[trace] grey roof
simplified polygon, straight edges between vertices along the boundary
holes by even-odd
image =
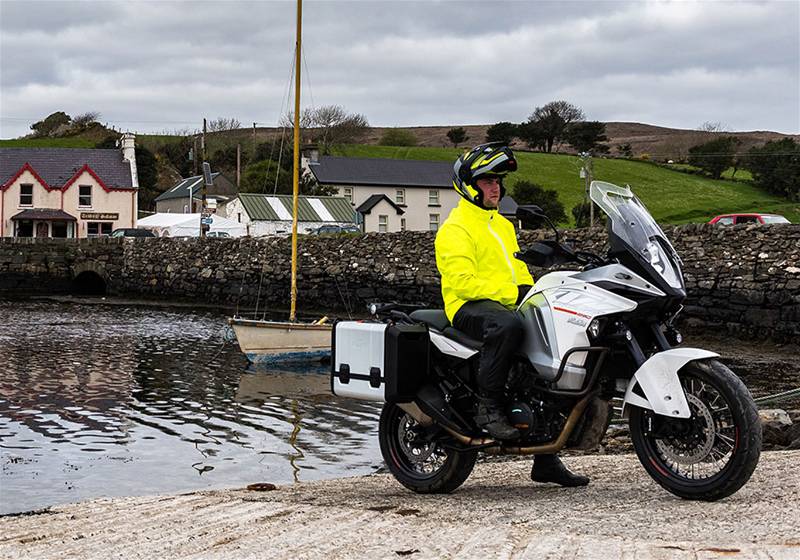
[[[39,176],[49,187],[62,188],[84,165],[88,165],[108,188],[123,189],[133,189],[130,164],[122,158],[122,150],[114,149],[33,148],[0,148],[0,185],[7,184],[27,162]]]
[[[368,214],[381,200],[385,199],[396,211],[400,215],[404,214],[404,210],[384,194],[373,194],[360,205],[356,209],[356,211],[362,214]]]
[[[64,211],[59,209],[41,208],[33,208],[31,209],[27,209],[13,216],[10,220],[39,220],[62,221],[77,221],[75,217]]]
[[[447,188],[452,186],[453,164],[448,162],[370,158],[353,158],[330,156],[321,156],[318,163],[309,166],[320,184],[339,184],[362,185]]]
[[[161,201],[180,198],[189,198],[189,189],[191,188],[193,198],[201,190],[203,183],[203,175],[198,175],[181,180],[177,185],[161,194],[161,195],[154,200]],[[220,172],[214,172],[212,175],[212,181],[216,179],[220,174]]]
[[[355,213],[349,201],[345,197],[331,196],[311,196],[301,195],[298,199],[298,222],[323,222],[331,220],[324,220],[314,207],[317,203],[312,201],[317,200],[332,217],[336,223],[355,223]],[[281,205],[290,216],[293,210],[293,195],[273,195],[254,193],[240,193],[239,197],[247,213],[251,220],[272,220],[277,221],[281,220],[271,203],[269,199],[273,199],[275,203]]]

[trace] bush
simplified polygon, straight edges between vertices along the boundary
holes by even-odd
[[[771,141],[760,147],[752,148],[749,152],[742,165],[752,173],[754,183],[769,192],[785,196],[793,200],[800,200],[800,145],[791,138],[785,138],[778,141]]]
[[[527,181],[521,181],[514,184],[511,189],[514,200],[520,205],[529,204],[539,205],[551,221],[557,224],[567,222],[567,218],[563,204],[559,201],[557,191],[553,190],[547,190],[537,184]]]
[[[573,207],[571,212],[575,221],[577,227],[590,227],[591,210],[590,203],[588,200]],[[595,225],[600,225],[605,223],[606,219],[605,213],[595,205],[594,213]]]
[[[417,140],[415,136],[412,132],[402,129],[393,128],[385,130],[379,142],[379,145],[386,146],[394,146],[411,147],[417,145]]]

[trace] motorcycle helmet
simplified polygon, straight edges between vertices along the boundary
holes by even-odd
[[[493,142],[474,147],[457,159],[454,165],[453,186],[460,196],[481,208],[487,209],[482,202],[483,194],[476,184],[477,179],[484,178],[496,177],[501,179],[501,199],[505,194],[505,189],[502,183],[502,179],[507,173],[516,171],[517,163],[512,151],[504,142]]]

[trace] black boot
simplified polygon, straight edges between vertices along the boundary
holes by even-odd
[[[489,397],[479,397],[477,413],[474,419],[477,425],[489,433],[493,438],[501,440],[512,440],[520,437],[520,432],[510,424],[503,409],[502,403],[500,399]]]
[[[586,486],[590,480],[588,477],[570,472],[560,459],[555,455],[535,455],[533,466],[531,472],[531,479],[535,482],[551,482],[566,487]]]

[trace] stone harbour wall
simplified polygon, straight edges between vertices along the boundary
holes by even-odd
[[[80,271],[96,271],[106,281],[109,293],[148,298],[162,298],[252,308],[283,310],[289,307],[291,240],[285,237],[228,239],[28,240],[0,240],[0,296],[26,292],[63,291]],[[682,321],[692,326],[711,327],[746,336],[792,339],[800,336],[800,225],[752,225],[727,227],[693,224],[664,228],[683,260],[688,294]],[[433,251],[433,232],[402,232],[393,234],[301,236],[298,245],[298,313],[362,314],[369,301],[395,301],[441,306],[440,283]],[[563,232],[576,248],[601,252],[608,236],[602,227]],[[520,245],[551,236],[548,231],[525,231],[520,233]],[[535,279],[546,271],[532,269]]]

